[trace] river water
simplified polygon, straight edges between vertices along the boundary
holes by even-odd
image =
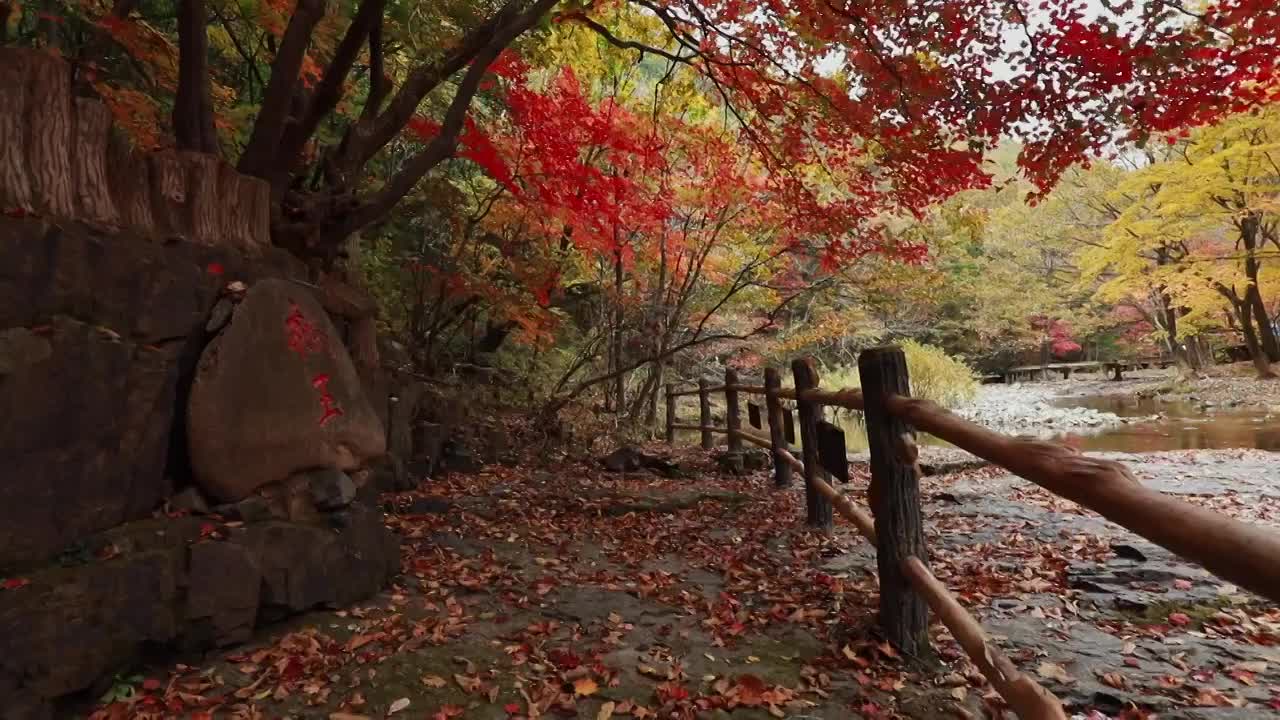
[[[1054,400],[1051,405],[1064,408],[1088,408],[1135,420],[1129,423],[1100,427],[1081,427],[1063,428],[1059,431],[1043,427],[1027,433],[1042,439],[1058,441],[1084,451],[1133,452],[1154,452],[1175,450],[1252,448],[1280,452],[1280,416],[1261,410],[1206,410],[1194,403],[1161,401],[1157,398],[1106,396],[1065,398]],[[845,431],[847,449],[851,453],[864,452],[867,448],[865,429],[860,415],[842,412],[828,417]],[[922,445],[948,447],[949,443],[923,435],[919,440]],[[1001,430],[1010,434],[1019,434],[1015,431]]]
[[[1055,404],[1064,407],[1085,407],[1131,418],[1142,418],[1159,414],[1161,419],[1111,427],[1095,434],[1066,433],[1061,439],[1083,450],[1134,452],[1150,452],[1171,450],[1252,448],[1280,452],[1280,417],[1262,410],[1206,410],[1196,403],[1162,401],[1156,398],[1142,398],[1122,395],[1063,399]]]

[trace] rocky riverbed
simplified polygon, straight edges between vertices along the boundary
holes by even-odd
[[[985,385],[968,405],[958,408],[956,412],[967,419],[998,431],[1009,433],[1051,436],[1069,430],[1075,432],[1104,429],[1112,426],[1158,420],[1158,416],[1138,417],[1123,417],[1116,414],[1087,407],[1065,407],[1058,404],[1062,397],[1065,383],[1029,383],[1010,385]]]

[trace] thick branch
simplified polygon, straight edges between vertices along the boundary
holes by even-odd
[[[339,239],[375,221],[391,210],[425,175],[455,152],[458,140],[473,99],[489,66],[514,39],[534,25],[559,0],[538,0],[535,4],[498,31],[476,57],[459,84],[436,137],[421,152],[409,159],[383,189],[345,218],[327,233],[327,240]],[[395,112],[395,106],[400,97],[399,93],[387,112]]]
[[[239,172],[267,179],[276,164],[281,139],[284,132],[303,61],[315,26],[323,16],[323,0],[298,0],[295,11],[286,29],[271,69],[271,75],[263,96],[263,103],[253,127],[252,133],[238,166]]]
[[[345,82],[367,38],[372,52],[373,42],[371,36],[375,27],[379,27],[386,0],[363,0],[356,14],[339,44],[300,121],[289,126],[284,132],[274,169],[276,176],[273,180],[273,185],[286,181],[297,167],[303,150],[322,120],[331,113],[343,97]]]
[[[412,71],[390,101],[385,111],[379,114],[378,107],[371,102],[366,105],[359,120],[347,133],[337,165],[339,173],[349,179],[380,150],[395,138],[413,116],[423,98],[448,78],[471,63],[483,52],[508,28],[536,8],[538,18],[553,6],[555,1],[540,0],[523,15],[520,10],[526,0],[511,0],[491,18],[462,38],[453,49],[437,61],[419,66]]]

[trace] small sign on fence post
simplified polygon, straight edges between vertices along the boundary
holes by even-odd
[[[819,422],[817,427],[818,433],[819,456],[823,469],[833,477],[844,483],[849,483],[849,474],[844,431],[837,426],[824,420]]]
[[[760,406],[752,402],[748,402],[748,421],[751,426],[757,429],[762,429],[761,412]]]
[[[789,408],[781,408],[784,433],[785,439],[788,444],[794,445],[796,441],[796,435],[793,411]]]

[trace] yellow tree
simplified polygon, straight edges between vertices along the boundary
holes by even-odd
[[[1131,175],[1112,199],[1128,203],[1107,231],[1106,262],[1111,269],[1132,280],[1154,284],[1165,294],[1175,285],[1184,290],[1202,287],[1206,281],[1228,304],[1261,375],[1270,376],[1269,363],[1280,359],[1280,347],[1262,291],[1262,274],[1266,243],[1280,246],[1277,230],[1276,200],[1280,193],[1280,108],[1268,106],[1251,113],[1237,115],[1173,143],[1168,156]],[[1135,265],[1134,252],[1145,261],[1156,255],[1159,273],[1146,272],[1145,266]],[[1180,301],[1191,304],[1203,303],[1203,296],[1188,291]],[[1188,271],[1187,264],[1219,263],[1224,267]],[[1190,271],[1189,279],[1173,280],[1174,276]]]

